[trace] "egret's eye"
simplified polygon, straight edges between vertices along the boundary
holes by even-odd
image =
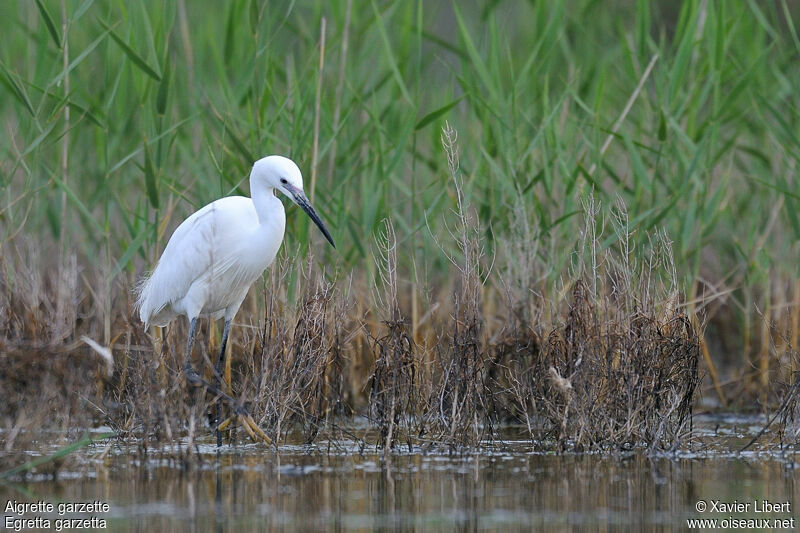
[[[288,183],[286,179],[285,178],[281,178],[280,181],[284,185]]]

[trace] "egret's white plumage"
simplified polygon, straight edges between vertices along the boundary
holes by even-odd
[[[274,260],[284,235],[285,219],[283,204],[272,195],[269,216],[263,222],[258,219],[253,200],[243,197],[227,197],[207,205],[187,218],[174,232],[163,253],[156,268],[144,283],[139,298],[141,319],[146,324],[165,326],[177,315],[193,316],[210,315],[215,319],[238,309],[250,286]]]
[[[293,161],[280,156],[268,156],[255,162],[250,175],[251,197],[228,197],[217,200],[200,209],[182,222],[172,235],[155,269],[140,285],[137,301],[141,320],[147,325],[166,326],[175,316],[184,315],[190,320],[184,367],[184,373],[189,383],[204,387],[217,396],[217,424],[223,398],[231,404],[247,432],[253,437],[269,442],[268,438],[242,406],[218,387],[204,380],[192,369],[191,356],[197,318],[203,314],[215,319],[225,316],[225,324],[215,375],[220,379],[230,325],[251,285],[274,260],[283,239],[285,228],[285,211],[282,203],[275,195],[275,191],[280,191],[289,197],[309,215],[333,246],[333,240],[303,192],[301,171]],[[225,423],[217,425],[217,446],[221,445],[220,429]]]
[[[252,284],[274,260],[283,239],[285,227],[285,211],[282,203],[274,194],[274,190],[280,190],[305,209],[331,240],[302,193],[302,178],[299,168],[290,160],[280,156],[268,156],[256,162],[251,173],[250,182],[252,198],[234,196],[217,200],[200,209],[182,222],[172,235],[154,271],[141,285],[138,300],[141,320],[146,324],[165,326],[176,316],[183,315],[190,319],[208,315],[215,319],[225,316],[226,321],[233,318]]]

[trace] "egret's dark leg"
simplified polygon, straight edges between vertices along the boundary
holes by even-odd
[[[193,383],[197,383],[195,378],[199,378],[199,377],[194,370],[191,364],[191,355],[197,323],[197,317],[190,319],[190,328],[188,336],[185,358],[184,371],[186,378]]]
[[[190,322],[190,330],[187,342],[187,348],[184,369],[184,373],[186,378],[189,383],[195,386],[201,386],[205,388],[211,393],[228,402],[237,409],[244,412],[233,398],[228,395],[218,386],[205,380],[196,373],[191,364],[191,352],[193,345],[197,319],[193,318]]]
[[[222,373],[225,356],[227,342],[230,328],[231,324],[231,320],[226,320],[224,326],[221,347],[216,367],[217,372],[219,376],[222,376]]]
[[[228,403],[235,414],[232,418],[222,424],[217,423],[217,436],[219,444],[221,438],[219,434],[220,428],[224,429],[230,422],[234,418],[238,418],[241,422],[244,428],[255,441],[259,439],[269,444],[271,441],[267,435],[262,431],[240,403],[224,392],[220,387],[205,380],[196,373],[191,364],[191,354],[196,326],[196,318],[190,319],[190,329],[189,336],[187,340],[187,348],[184,368],[184,372],[187,382],[194,386],[203,387],[218,398]],[[223,348],[222,352],[224,355],[224,349],[227,339],[227,334],[225,334],[223,340]],[[217,383],[221,382],[221,377],[217,379]]]
[[[224,390],[224,382],[223,369],[227,342],[231,323],[230,319],[225,321],[222,339],[221,347],[216,366],[216,373],[221,386]],[[217,448],[221,447],[222,443],[221,433],[219,430],[219,425],[221,422],[222,398],[221,397],[217,400],[216,423],[217,430],[216,428]]]

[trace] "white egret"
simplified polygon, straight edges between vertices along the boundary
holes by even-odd
[[[252,283],[273,263],[283,239],[285,228],[285,212],[283,204],[275,195],[276,190],[282,192],[307,213],[334,248],[332,237],[303,192],[302,175],[296,164],[288,158],[272,154],[255,162],[250,174],[251,198],[236,196],[221,198],[200,209],[183,221],[173,233],[155,269],[140,285],[137,304],[142,322],[146,325],[165,326],[176,316],[183,315],[188,318],[190,325],[183,371],[188,382],[196,386],[203,386],[218,396],[217,415],[217,444],[221,444],[219,413],[221,398],[230,403],[245,429],[253,439],[257,436],[268,442],[268,438],[241,405],[217,387],[203,380],[191,366],[191,354],[198,316],[208,316],[213,320],[225,317],[222,341],[216,367],[216,377],[220,380],[230,326]]]

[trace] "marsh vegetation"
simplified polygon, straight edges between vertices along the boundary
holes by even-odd
[[[336,238],[337,251],[328,250],[302,217],[291,217],[280,259],[252,289],[236,320],[225,371],[232,395],[242,401],[276,443],[348,440],[386,452],[478,449],[491,444],[506,425],[519,425],[536,450],[674,451],[686,444],[701,394],[707,406],[779,413],[766,439],[793,445],[800,304],[796,167],[800,157],[797,60],[799,11],[789,2],[610,2],[487,3],[484,7],[402,2],[229,2],[222,10],[216,4],[44,1],[2,3],[0,13],[9,24],[0,53],[2,156],[0,163],[0,363],[2,468],[20,465],[46,434],[73,443],[86,427],[101,424],[140,454],[177,442],[176,457],[191,464],[204,437],[213,399],[187,390],[180,378],[185,323],[146,332],[133,313],[133,289],[185,215],[221,195],[245,194],[249,166],[259,156],[279,152],[301,163],[309,196]],[[204,320],[194,357],[209,373],[222,326]],[[226,436],[233,444],[247,437],[233,427]]]

